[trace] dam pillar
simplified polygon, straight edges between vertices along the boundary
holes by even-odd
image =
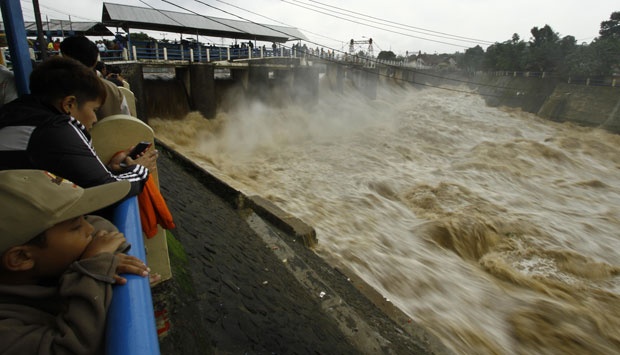
[[[258,98],[263,101],[268,98],[269,88],[269,68],[264,66],[254,65],[250,64],[248,68],[248,80],[247,91],[249,96]]]
[[[302,104],[308,104],[312,105],[318,103],[319,79],[319,73],[317,68],[313,67],[298,67],[293,68],[293,78],[292,97],[293,101]]]
[[[192,110],[197,110],[206,118],[214,118],[216,114],[216,100],[215,89],[214,66],[209,64],[193,64],[189,66],[189,76],[191,77],[188,89],[189,100]]]
[[[175,76],[177,81],[181,83],[181,85],[184,89],[184,94],[186,98],[187,105],[190,106],[187,108],[191,111],[192,107],[191,94],[192,96],[191,85],[192,77],[190,71],[189,66],[184,66],[180,67],[175,67]]]
[[[398,82],[402,82],[404,79],[405,71],[403,68],[399,67],[400,68],[395,68],[395,76],[394,76],[397,81]]]
[[[269,102],[273,105],[277,107],[283,107],[291,101],[293,82],[294,75],[290,69],[285,69],[283,70],[276,70],[270,71],[269,77],[269,81],[271,93],[270,101]]]
[[[231,77],[234,82],[239,83],[240,83],[245,90],[247,90],[249,86],[249,70],[245,68],[241,68],[243,69],[230,69]]]
[[[413,70],[407,70],[408,75],[407,76],[407,82],[412,84],[415,83],[415,73],[417,73]]]
[[[191,110],[189,100],[188,86],[190,82],[189,68],[176,68],[172,65],[144,65],[142,68],[143,73],[142,82],[142,89],[140,93],[136,90],[133,92],[137,99],[137,108],[138,114],[143,121],[148,121],[148,119],[157,117],[162,118],[181,119],[187,115]],[[130,82],[132,90],[134,89],[133,83]]]
[[[184,66],[182,67],[176,67],[175,70],[175,76],[183,85],[184,86],[187,93],[188,97],[191,95],[190,88],[191,77],[189,68],[188,66]]]
[[[393,84],[395,80],[394,77],[394,71],[391,66],[385,65],[378,65],[376,68],[379,78],[382,83],[386,83]]]
[[[395,68],[395,76],[394,74],[395,83],[402,86],[408,83],[413,84],[414,82],[415,76],[415,72],[405,67],[401,67],[399,68]]]
[[[344,91],[344,85],[343,87],[344,77],[344,70],[343,66],[338,63],[333,64],[328,62],[326,65],[326,76],[330,87],[332,91],[335,91],[341,93]]]
[[[379,76],[377,68],[359,68],[350,69],[351,79],[355,85],[364,95],[370,99],[376,99],[377,87]]]

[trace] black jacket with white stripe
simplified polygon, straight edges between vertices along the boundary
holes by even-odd
[[[129,165],[120,173],[113,173],[108,168],[98,157],[92,145],[90,135],[82,124],[71,116],[59,112],[55,107],[44,103],[32,95],[24,95],[0,108],[0,170],[15,169],[36,169],[45,170],[71,181],[82,187],[86,188],[120,180],[127,180],[131,182],[131,188],[128,197],[137,195],[141,192],[149,173],[147,168],[141,165]]]

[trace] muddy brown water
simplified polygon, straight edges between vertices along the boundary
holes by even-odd
[[[620,354],[620,136],[600,130],[550,122],[519,110],[487,107],[480,96],[432,88],[421,89],[379,89],[377,100],[370,101],[360,95],[325,94],[312,109],[283,105],[276,108],[258,102],[237,101],[211,121],[194,112],[179,120],[149,119],[159,138],[223,180],[249,194],[259,194],[316,228],[319,244],[316,252],[328,261],[343,262],[399,308],[434,333],[457,354]]]

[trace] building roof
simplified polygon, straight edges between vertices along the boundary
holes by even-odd
[[[97,22],[78,22],[63,20],[52,19],[42,24],[45,35],[49,35],[55,37],[62,37],[72,35],[99,36],[113,36],[114,34],[105,26],[101,23]],[[30,37],[37,36],[36,22],[24,22],[26,31],[26,35]],[[4,23],[0,22],[0,31],[4,32]]]
[[[102,23],[107,26],[114,27],[122,27],[127,33],[130,28],[207,36],[212,37],[218,37],[276,42],[286,42],[290,40],[308,40],[298,29],[290,27],[260,24],[251,22],[204,16],[188,13],[169,11],[103,2]]]

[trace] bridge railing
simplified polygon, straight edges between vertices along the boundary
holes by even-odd
[[[180,44],[140,41],[133,41],[130,50],[108,51],[101,53],[100,59],[105,62],[111,61],[128,60],[145,60],[180,61],[205,62],[272,57],[301,57],[302,53],[299,51],[295,52],[287,48],[272,48],[262,47],[250,48],[249,46],[237,47],[216,46],[212,45],[207,46],[203,45],[197,46],[194,44]]]
[[[131,354],[158,355],[160,351],[149,279],[138,275],[126,274],[127,284],[114,286],[114,293],[108,314],[106,329],[106,354],[111,355]],[[126,253],[135,256],[146,262],[145,249],[143,239],[137,199],[135,196],[121,203],[116,209],[114,215],[114,223],[125,236],[126,240],[131,244],[131,249]]]
[[[179,61],[206,62],[271,57],[302,57],[306,55],[300,51],[294,51],[287,48],[279,48],[273,49],[265,47],[251,48],[247,47],[203,46],[176,44],[153,42],[134,41],[129,49],[107,50],[100,53],[100,60],[108,62],[136,60]],[[41,52],[37,50],[33,50],[33,55],[36,62],[41,60]],[[59,51],[47,51],[48,56],[61,54]]]

